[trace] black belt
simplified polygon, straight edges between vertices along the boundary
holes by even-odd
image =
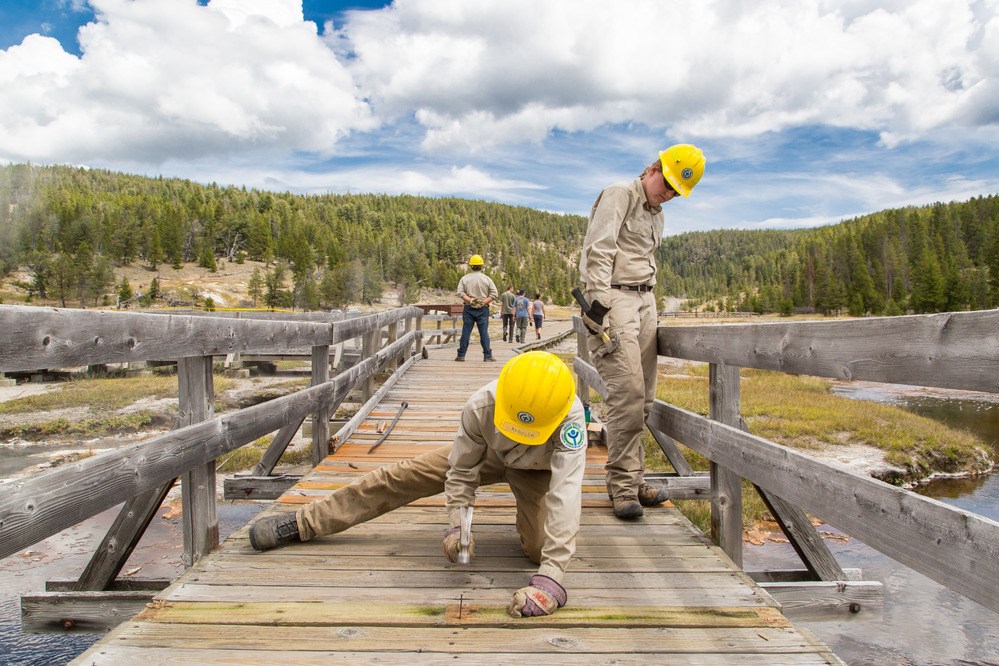
[[[626,291],[647,292],[652,290],[654,286],[646,285],[611,285],[611,288],[614,289]]]

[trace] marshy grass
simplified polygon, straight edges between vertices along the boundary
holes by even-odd
[[[974,435],[894,406],[837,396],[832,391],[832,383],[826,379],[743,368],[740,381],[742,415],[753,434],[792,448],[807,451],[853,445],[865,445],[884,450],[884,461],[898,470],[881,479],[898,484],[919,481],[934,472],[984,472],[990,467],[985,444]],[[704,416],[708,413],[708,366],[695,364],[679,374],[659,378],[657,398]],[[746,528],[769,517],[769,512],[750,483],[743,482],[743,521]],[[707,532],[710,524],[709,502],[702,500],[675,501],[679,509],[698,527]],[[673,471],[652,435],[645,433],[646,469],[656,471]],[[711,465],[705,457],[681,445],[685,456],[695,470],[707,471]]]
[[[108,412],[124,408],[142,399],[153,399],[176,398],[178,394],[178,380],[176,375],[164,376],[150,376],[122,378],[74,379],[59,385],[58,389],[46,393],[18,398],[0,403],[0,414],[13,414],[85,407],[94,412]],[[224,376],[214,375],[214,387],[216,394],[228,390],[234,383]]]
[[[273,436],[265,436],[235,450],[224,456],[217,461],[216,469],[220,473],[233,473],[254,468],[260,461],[273,440]],[[291,465],[311,464],[311,446],[297,449],[286,449],[279,460],[278,464]]]
[[[137,432],[159,423],[163,420],[151,411],[139,411],[123,415],[113,415],[91,419],[73,420],[62,418],[46,421],[0,426],[0,440],[15,438],[27,440],[37,440],[55,436],[92,437],[105,436],[114,433],[122,433]]]

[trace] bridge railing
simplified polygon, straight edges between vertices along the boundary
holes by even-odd
[[[375,373],[395,368],[405,355],[422,353],[422,311],[412,307],[325,323],[306,321],[272,321],[10,306],[0,306],[0,372],[174,359],[178,360],[179,423],[173,431],[50,470],[6,483],[0,496],[0,558],[6,557],[83,520],[124,502],[124,507],[76,586],[77,590],[108,590],[175,480],[181,477],[185,563],[190,565],[217,546],[215,459],[272,432],[279,432],[265,456],[271,469],[306,417],[313,416],[313,464],[329,454],[329,416],[355,386],[371,397]],[[219,417],[214,416],[213,357],[237,353],[274,353],[289,349],[311,349],[312,375],[310,388]],[[363,354],[358,363],[330,379],[330,347],[355,338],[362,338]]]
[[[671,496],[711,498],[711,537],[737,564],[742,565],[742,478],[753,483],[807,567],[803,577],[823,581],[843,581],[847,578],[807,519],[806,511],[896,560],[992,610],[999,612],[999,522],[832,465],[809,455],[751,434],[740,416],[739,368],[754,368],[814,376],[999,393],[999,310],[984,311],[821,322],[791,322],[663,327],[658,328],[658,355],[709,363],[709,414],[706,418],[657,399],[647,424],[680,476]],[[585,343],[586,331],[577,317],[574,324],[580,340],[575,364],[581,396],[588,400],[590,386],[603,396],[607,389],[589,361]],[[674,439],[711,460],[710,484],[705,490],[681,455]],[[862,605],[847,598],[846,608],[856,613]]]

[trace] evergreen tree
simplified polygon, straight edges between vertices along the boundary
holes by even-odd
[[[252,300],[252,306],[256,307],[258,301],[263,294],[266,285],[259,267],[255,266],[247,285],[248,294]]]

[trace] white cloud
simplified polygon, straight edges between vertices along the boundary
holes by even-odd
[[[995,123],[996,28],[996,4],[990,0],[920,0],[901,2],[846,0],[773,0],[749,4],[740,0],[708,0],[680,5],[653,0],[610,3],[601,0],[476,0],[398,0],[388,9],[357,14],[330,40],[354,53],[350,68],[384,117],[413,113],[426,128],[425,150],[471,152],[512,141],[540,141],[550,130],[583,131],[608,123],[638,122],[692,137],[747,137],[801,125],[820,124],[880,131],[887,146],[911,140],[951,123]]]
[[[0,157],[10,160],[93,162],[130,160],[154,164],[170,159],[272,151],[278,154],[299,150],[331,155],[340,137],[359,129],[371,129],[375,124],[349,73],[317,34],[315,24],[303,20],[300,0],[213,0],[205,7],[192,0],[91,0],[97,20],[80,28],[81,58],[64,52],[56,41],[35,35],[0,53],[0,78],[5,90],[0,106]]]

